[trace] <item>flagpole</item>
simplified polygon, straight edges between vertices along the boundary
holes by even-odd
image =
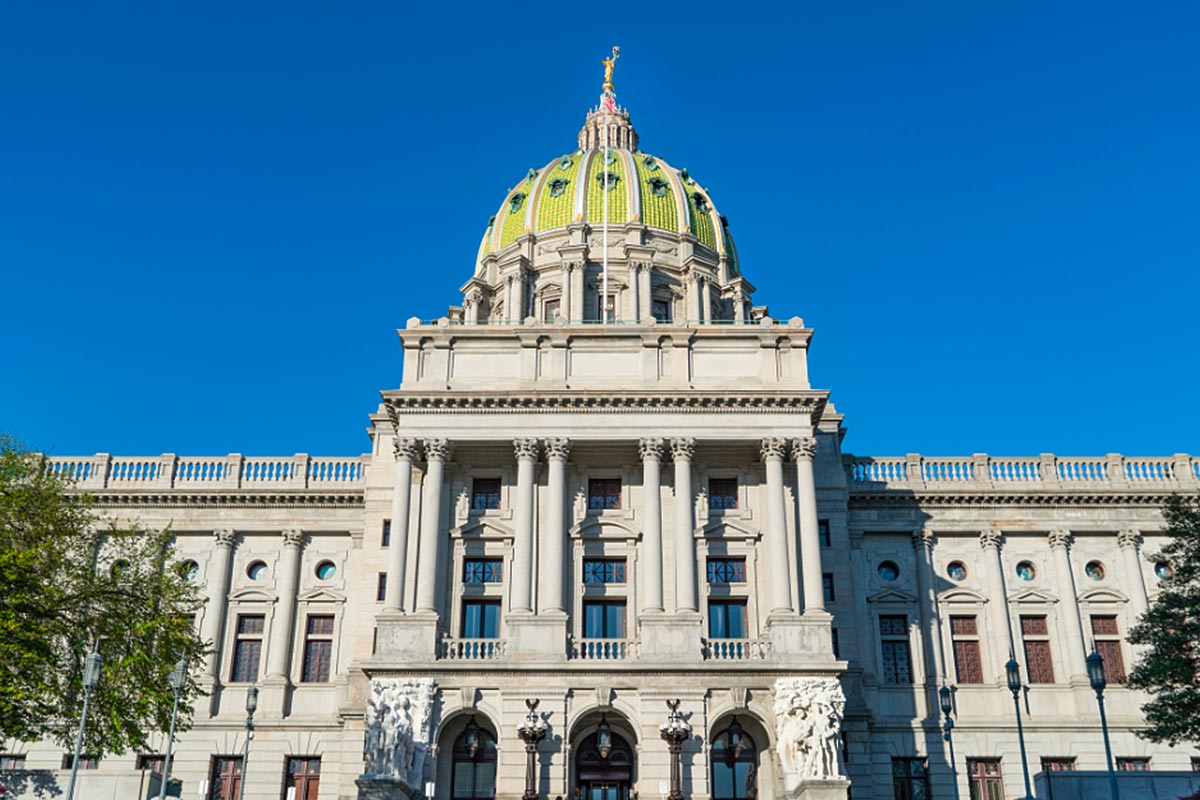
[[[603,215],[603,223],[604,231],[603,244],[604,248],[603,253],[601,311],[602,321],[606,324],[610,321],[607,312],[608,286],[609,215],[609,194],[610,190],[608,172],[610,152],[609,133],[609,104],[603,95],[601,104],[604,111],[603,123],[604,127],[604,154],[602,167]]]

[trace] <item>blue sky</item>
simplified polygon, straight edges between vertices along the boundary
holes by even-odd
[[[809,374],[847,416],[846,450],[861,454],[1200,453],[1197,389],[1200,143],[1200,5],[1185,3],[979,3],[613,4],[608,12],[582,15],[578,4],[246,3],[45,3],[0,7],[0,255],[0,428],[56,453],[353,454],[368,449],[364,428],[382,390],[399,384],[401,353],[394,331],[410,316],[439,317],[467,276],[485,222],[524,171],[569,150],[601,80],[600,58],[619,43],[617,87],[647,150],[691,171],[730,219],[746,273],[775,317],[802,316],[815,330]]]

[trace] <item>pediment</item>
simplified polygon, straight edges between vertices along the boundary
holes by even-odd
[[[1058,598],[1046,592],[1036,589],[1029,588],[1009,595],[1009,603],[1038,604],[1054,604],[1058,602]]]
[[[1109,603],[1120,604],[1127,603],[1129,599],[1127,596],[1113,589],[1101,588],[1097,588],[1085,592],[1078,597],[1079,601],[1088,603],[1099,604]]]
[[[873,604],[883,604],[887,603],[900,604],[909,604],[917,602],[918,598],[914,595],[909,593],[894,589],[888,589],[869,596],[866,601]]]
[[[597,538],[636,539],[640,537],[640,531],[621,521],[614,519],[602,517],[589,516],[572,526],[569,530],[569,537],[574,538]]]
[[[325,587],[321,587],[304,591],[297,597],[301,601],[311,603],[319,603],[323,602],[336,603],[344,603],[346,600],[346,596],[342,594]]]
[[[461,525],[450,529],[450,537],[455,538],[514,538],[513,530],[490,517],[480,517],[471,519]]]
[[[230,593],[229,598],[230,601],[245,603],[263,602],[264,603],[274,603],[276,599],[275,595],[259,588],[242,588]]]
[[[703,537],[717,537],[753,539],[761,538],[761,531],[754,530],[737,521],[718,518],[707,523],[699,531]]]
[[[989,598],[985,595],[976,591],[960,587],[956,587],[944,591],[938,595],[937,599],[939,603],[951,604],[956,603],[962,603],[983,604],[988,602]]]

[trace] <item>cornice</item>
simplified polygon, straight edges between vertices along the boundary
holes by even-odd
[[[313,508],[317,507],[362,508],[365,504],[364,492],[360,490],[342,491],[247,492],[145,491],[130,490],[117,492],[109,491],[90,493],[97,507],[115,508],[126,507],[242,508],[247,507],[282,508]]]
[[[668,391],[638,392],[564,391],[508,392],[417,392],[411,391],[383,393],[383,401],[394,425],[399,415],[430,412],[449,413],[540,413],[566,411],[587,413],[654,412],[721,412],[734,413],[777,412],[810,414],[816,422],[827,403],[828,393],[812,391],[788,392],[740,392]]]
[[[850,509],[857,510],[885,507],[892,508],[987,507],[1124,506],[1161,507],[1165,498],[1179,491],[1162,490],[1102,492],[1084,490],[1076,491],[1057,490],[1045,492],[1004,493],[970,492],[939,492],[901,489],[889,492],[866,492],[851,490],[848,503]]]

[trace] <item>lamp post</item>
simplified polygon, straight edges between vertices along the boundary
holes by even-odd
[[[165,800],[172,755],[172,748],[181,691],[182,692],[186,686],[188,674],[188,663],[185,657],[181,657],[168,677],[169,684],[174,694],[174,700],[167,745],[160,785],[159,800]]]
[[[243,800],[246,781],[249,746],[254,732],[253,716],[257,706],[258,688],[252,684],[247,691],[246,702],[245,706],[247,714],[245,725],[246,733],[243,751],[238,793],[238,800]]]
[[[681,751],[683,743],[691,737],[691,727],[677,711],[681,701],[677,699],[672,701],[667,701],[669,713],[667,722],[660,725],[660,735],[668,744],[671,761],[670,768],[670,790],[666,800],[683,800],[681,766]]]
[[[952,732],[954,725],[951,715],[953,708],[952,690],[944,683],[938,692],[940,707],[944,717],[943,730],[943,739],[947,744],[952,780],[952,784],[954,788],[954,796],[957,800],[959,793],[957,779],[957,771],[952,739]]]
[[[1005,666],[1006,675],[1008,687],[1013,696],[1015,710],[1025,789],[1024,800],[1032,800],[1032,795],[1030,783],[1030,776],[1024,739],[1020,708],[1019,697],[1022,687],[1019,670],[1019,666],[1012,654]]]
[[[66,796],[66,800],[73,800],[74,792],[84,739],[87,717],[92,693],[98,684],[101,676],[102,664],[102,658],[95,645],[93,651],[87,656],[82,683],[84,691],[84,699],[81,717]]]
[[[1105,748],[1107,769],[1109,774],[1110,792],[1112,800],[1118,800],[1119,795],[1113,762],[1110,740],[1103,697],[1107,682],[1103,658],[1094,648],[1092,652],[1086,659],[1086,665],[1091,686],[1095,692],[1098,704]]]
[[[528,709],[527,717],[517,728],[518,736],[525,745],[526,753],[526,764],[525,787],[521,800],[537,800],[539,796],[536,763],[536,753],[538,745],[546,735],[548,727],[536,710],[540,700],[536,699],[530,700],[526,698],[525,702]]]

